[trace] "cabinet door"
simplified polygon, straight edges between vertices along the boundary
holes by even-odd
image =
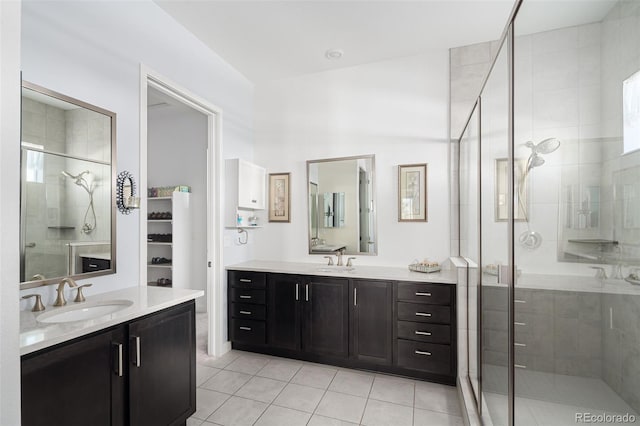
[[[393,282],[358,280],[352,280],[350,295],[351,301],[351,327],[350,331],[351,341],[350,353],[353,358],[363,361],[381,364],[392,364],[393,322]]]
[[[195,392],[196,388],[195,367],[195,303],[191,301],[173,308],[168,309],[129,324],[129,391],[130,397],[129,424],[139,426],[176,425],[183,424],[189,416],[195,412]]]
[[[348,357],[348,310],[349,300],[348,293],[349,289],[348,280],[336,278],[312,277],[305,282],[304,291],[304,312],[303,349],[307,352],[322,355]]]
[[[125,403],[125,392],[124,361],[120,370],[120,354],[126,359],[124,326],[88,337],[83,337],[76,341],[64,344],[22,357],[21,370],[22,425],[63,426],[100,426],[125,425],[124,411]]]
[[[238,174],[238,207],[252,209],[264,209],[265,201],[266,174],[265,169],[256,165],[243,161],[239,161]]]
[[[268,283],[268,304],[267,308],[268,316],[268,344],[273,347],[295,350],[300,350],[301,346],[301,328],[300,299],[302,294],[303,288],[301,277],[293,275],[281,274],[269,274]]]

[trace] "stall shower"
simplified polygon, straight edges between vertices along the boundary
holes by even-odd
[[[486,425],[573,425],[577,423],[640,424],[640,202],[640,62],[640,0],[624,0],[609,2],[540,2],[517,1],[501,40],[451,49],[451,101],[453,180],[458,199],[453,204],[458,207],[459,255],[467,260],[468,369],[459,378],[473,390],[473,408]]]

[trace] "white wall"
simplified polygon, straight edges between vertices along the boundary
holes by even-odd
[[[117,171],[128,170],[139,180],[139,98],[140,64],[143,63],[161,75],[223,109],[223,151],[225,157],[235,156],[252,157],[252,84],[151,1],[146,1],[98,2],[27,1],[23,3],[22,66],[24,79],[117,113]],[[139,258],[139,213],[126,216],[117,213],[117,274],[93,279],[92,294],[138,284],[139,268],[142,262]],[[225,262],[241,261],[249,258],[249,248],[235,246],[228,258],[225,251]],[[45,304],[52,301],[54,290],[52,285],[40,291],[45,294]],[[17,172],[13,179],[17,187],[20,178]],[[18,247],[17,236],[12,247]]]
[[[200,289],[206,292],[207,274],[207,242],[206,237],[207,215],[207,156],[208,126],[207,117],[198,111],[184,107],[167,106],[167,107],[150,108],[148,112],[148,185],[156,187],[180,185],[187,185],[191,187],[189,210],[190,225],[188,270],[189,282],[182,284],[189,288]],[[164,224],[149,224],[148,233],[164,233],[167,229]],[[206,311],[206,297],[196,300],[197,311]],[[149,251],[147,260],[158,255]],[[159,210],[150,205],[147,213]],[[188,167],[178,167],[178,165],[188,165]],[[179,158],[179,163],[175,162]]]
[[[355,264],[407,266],[413,259],[426,257],[443,262],[449,255],[448,138],[448,51],[443,49],[419,55],[296,77],[257,85],[255,99],[255,162],[267,168],[268,172],[291,172],[291,223],[270,223],[250,237],[255,239],[255,259],[321,262],[323,257],[308,255],[306,160],[369,154],[376,154],[376,191],[379,256],[362,256]],[[397,164],[429,163],[428,188],[428,223],[398,223],[397,218]]]
[[[20,105],[20,1],[0,1],[0,190],[1,201],[0,206],[0,269],[0,425],[20,425],[20,374],[18,334],[18,307],[19,255],[18,251],[19,227],[19,173]]]

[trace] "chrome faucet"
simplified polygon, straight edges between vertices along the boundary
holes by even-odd
[[[347,265],[345,266],[350,267],[354,266],[353,265],[352,260],[354,260],[357,258],[355,257],[349,257],[347,261]]]
[[[74,288],[78,286],[75,281],[71,278],[64,278],[59,282],[57,290],[57,296],[56,300],[53,305],[57,307],[66,305],[67,302],[64,296],[64,284],[68,284],[70,288]]]
[[[339,250],[336,252],[337,258],[337,266],[342,266],[344,265],[343,260],[343,250]]]

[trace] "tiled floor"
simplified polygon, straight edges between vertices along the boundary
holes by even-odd
[[[208,357],[202,350],[201,341],[197,358],[197,411],[187,422],[188,426],[232,425],[289,426],[305,425],[314,426],[362,425],[373,426],[463,425],[457,394],[454,387],[390,376],[238,351],[232,351],[219,358]]]

